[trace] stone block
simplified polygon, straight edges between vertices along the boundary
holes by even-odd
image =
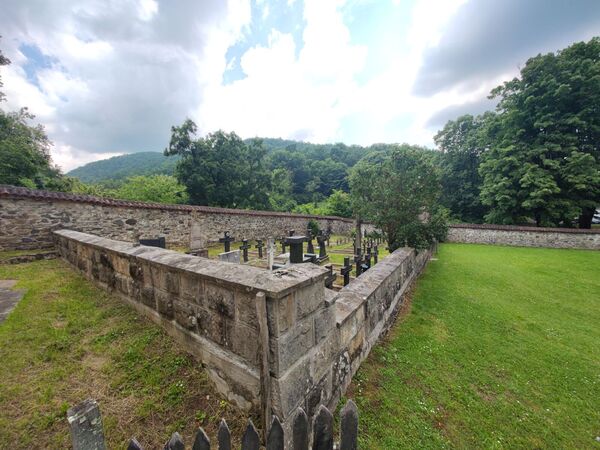
[[[323,305],[325,298],[324,290],[325,290],[324,284],[320,283],[312,283],[314,284],[301,288],[300,288],[293,293],[296,306],[296,315],[297,319],[301,319],[314,311]]]
[[[236,320],[245,324],[257,330],[258,324],[256,310],[256,297],[251,293],[245,293],[238,290],[234,291],[235,313]]]
[[[334,331],[336,327],[335,314],[335,305],[330,305],[332,306],[325,307],[319,310],[314,314],[314,319],[315,343],[317,344],[323,340],[327,335]]]
[[[143,304],[151,308],[156,310],[156,306],[154,294],[154,288],[153,288],[149,286],[143,286],[141,290],[141,297],[140,299]]]
[[[273,404],[273,413],[284,420],[299,406],[303,406],[305,397],[309,392],[313,384],[308,361],[302,361],[290,369],[279,378],[271,376],[271,385]]]
[[[211,309],[218,312],[218,313],[230,318],[234,318],[235,314],[235,307],[234,294],[232,290],[223,288],[206,282],[205,291],[207,306]]]
[[[204,294],[203,281],[197,276],[191,274],[183,273],[180,276],[180,296],[183,298],[188,299],[199,305],[204,305]]]
[[[159,289],[155,289],[154,292],[156,299],[156,308],[159,313],[169,319],[172,319],[174,316],[174,307],[173,300],[172,296],[168,293]]]
[[[258,343],[259,341],[258,333],[257,329],[248,326],[240,322],[235,322],[228,330],[231,334],[228,340],[231,344],[231,349],[235,353],[243,358],[255,367],[258,367],[259,359],[258,349],[259,349]]]
[[[220,314],[214,312],[203,308],[198,308],[197,313],[197,319],[198,333],[216,343],[222,345],[226,345],[228,336],[226,318]]]
[[[177,323],[186,329],[195,330],[197,326],[197,316],[196,318],[197,310],[193,304],[184,301],[172,300],[174,317]]]
[[[175,295],[179,295],[180,291],[180,277],[179,273],[168,271],[165,275],[165,285],[166,291],[171,293]]]
[[[285,333],[278,338],[274,338],[270,339],[271,364],[271,369],[274,374],[278,375],[282,373],[293,364],[305,356],[314,345],[314,336],[313,319],[310,317],[297,323]]]

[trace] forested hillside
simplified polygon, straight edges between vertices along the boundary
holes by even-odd
[[[88,183],[96,183],[111,180],[123,180],[131,176],[144,175],[164,174],[171,175],[174,173],[177,158],[169,158],[163,155],[162,152],[141,152],[118,156],[103,160],[92,162],[70,171],[67,175],[77,178],[83,182]]]

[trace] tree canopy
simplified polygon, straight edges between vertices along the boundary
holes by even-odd
[[[195,123],[188,119],[180,127],[172,127],[172,135],[169,145],[165,151],[165,156],[180,155],[176,168],[176,178],[185,186],[191,202],[195,204],[236,208],[267,208],[270,177],[263,162],[266,152],[259,139],[246,143],[234,133],[219,131],[209,134],[203,138],[196,138],[197,127]]]
[[[353,210],[363,220],[370,220],[385,233],[391,251],[403,246],[426,248],[435,240],[443,240],[447,231],[446,218],[446,210],[440,206],[441,184],[441,172],[435,162],[435,152],[415,146],[401,145],[388,152],[375,152],[364,157],[351,171],[350,182]]]
[[[476,117],[464,116],[449,122],[436,136],[436,143],[443,152],[442,163],[444,170],[444,202],[460,220],[512,224],[535,222],[538,226],[573,226],[576,218],[580,227],[589,229],[595,209],[600,203],[600,38],[594,38],[587,42],[576,43],[563,50],[530,58],[520,72],[519,76],[494,89],[490,97],[499,99],[497,111]]]

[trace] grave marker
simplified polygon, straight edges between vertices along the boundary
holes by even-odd
[[[344,257],[344,266],[341,268],[340,273],[343,276],[344,282],[343,281],[344,286],[348,285],[350,281],[350,274],[352,270],[352,266],[350,262],[350,257]]]
[[[248,249],[251,248],[251,244],[250,246],[247,239],[243,239],[242,241],[242,245],[238,248],[243,251],[243,260],[244,262],[248,262]]]
[[[257,239],[257,245],[256,243],[255,248],[258,249],[259,260],[263,258],[263,246],[264,248],[263,242],[261,239]]]
[[[224,231],[224,237],[219,239],[219,242],[224,244],[224,252],[226,253],[230,251],[230,245],[234,240],[234,238],[230,236],[228,231]]]

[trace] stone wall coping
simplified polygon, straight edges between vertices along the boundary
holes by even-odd
[[[533,227],[527,226],[504,225],[492,224],[469,224],[460,223],[448,225],[451,228],[471,229],[486,230],[492,230],[514,232],[526,232],[549,233],[583,234],[600,234],[600,229],[588,229],[566,228]]]
[[[336,310],[336,324],[339,328],[354,314],[381,285],[383,281],[389,277],[403,262],[411,256],[414,250],[410,248],[400,248],[381,260],[367,271],[351,281],[348,285],[342,288],[337,294],[335,298]]]
[[[89,245],[100,250],[105,249],[127,256],[135,257],[149,262],[185,272],[190,272],[219,284],[225,284],[246,292],[263,291],[270,298],[280,298],[301,287],[318,282],[323,284],[328,270],[312,264],[295,265],[287,269],[272,272],[256,267],[206,259],[155,247],[150,247],[141,245],[137,246],[126,242],[113,240],[72,230],[63,229],[54,231],[56,235]]]
[[[83,195],[51,191],[38,190],[8,185],[0,185],[0,198],[29,198],[39,200],[64,201],[70,202],[83,203],[105,206],[121,207],[143,209],[157,209],[167,211],[183,211],[238,215],[283,217],[328,220],[333,220],[353,223],[352,219],[335,216],[325,216],[269,211],[248,210],[216,207],[195,205],[162,204],[158,203],[104,198],[87,195]]]

